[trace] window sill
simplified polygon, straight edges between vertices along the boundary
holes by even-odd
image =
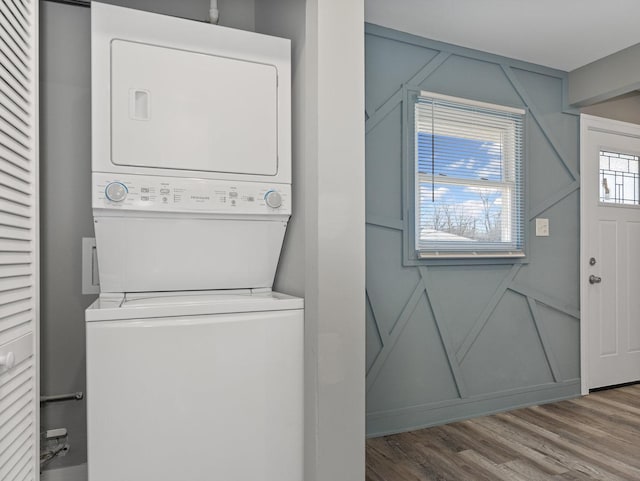
[[[510,256],[493,254],[489,255],[484,255],[468,256],[468,254],[451,256],[452,255],[426,256],[418,257],[417,252],[414,255],[404,259],[403,266],[466,266],[489,265],[503,265],[528,264],[529,261],[525,253]]]
[[[437,253],[429,252],[418,252],[417,255],[418,259],[469,259],[467,260],[476,259],[513,259],[524,258],[525,254],[522,252],[484,252],[480,253],[476,252]]]

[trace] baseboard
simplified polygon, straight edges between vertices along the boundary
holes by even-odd
[[[539,404],[553,402],[580,396],[580,379],[575,379],[557,383],[552,383],[462,399],[458,399],[376,413],[367,413],[366,428],[367,437],[375,437],[405,432],[448,423],[470,418],[477,417]]]
[[[87,465],[85,464],[75,466],[48,470],[43,471],[40,477],[40,481],[87,481]]]

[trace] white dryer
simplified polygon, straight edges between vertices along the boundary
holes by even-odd
[[[92,9],[92,196],[101,292],[120,292],[271,287],[291,209],[291,129],[290,40],[93,2]]]
[[[282,39],[92,2],[92,196],[101,296],[87,311],[88,481],[152,480],[157,481],[298,481],[302,480],[303,330],[303,300],[271,292],[291,206],[290,41]]]

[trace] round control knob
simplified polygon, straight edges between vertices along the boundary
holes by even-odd
[[[271,208],[278,209],[282,204],[282,197],[280,193],[274,190],[270,190],[265,194],[264,198],[267,205]]]
[[[126,197],[128,193],[128,189],[123,183],[119,182],[111,182],[106,186],[105,190],[105,194],[108,200],[115,202],[119,202],[123,201]]]

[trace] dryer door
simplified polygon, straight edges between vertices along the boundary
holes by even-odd
[[[287,223],[286,218],[269,218],[249,220],[199,217],[180,214],[174,216],[146,217],[132,213],[121,216],[98,216],[94,214],[100,285],[100,292],[134,292],[261,288],[272,288]]]
[[[112,40],[111,45],[111,163],[121,166],[274,176],[278,171],[278,71],[274,65],[167,47],[122,40]]]

